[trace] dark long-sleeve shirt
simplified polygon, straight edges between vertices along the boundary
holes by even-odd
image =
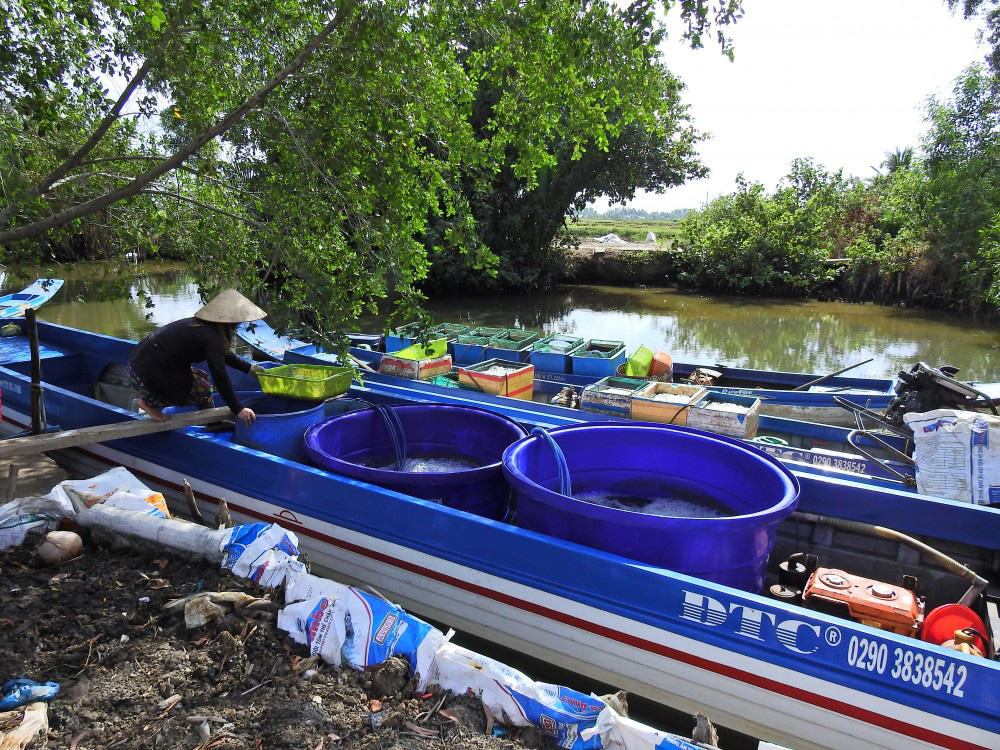
[[[187,399],[193,386],[192,365],[202,361],[206,361],[216,389],[235,415],[244,409],[236,395],[227,371],[227,364],[249,374],[252,364],[230,351],[222,333],[215,324],[206,323],[192,317],[173,322],[155,331],[138,343],[130,356],[130,365],[146,387],[166,400],[182,405]]]

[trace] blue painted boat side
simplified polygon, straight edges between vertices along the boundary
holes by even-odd
[[[277,505],[298,516],[313,518],[502,578],[718,648],[995,733],[1000,737],[1000,665],[761,597],[648,566],[376,488],[232,444],[218,436],[181,430],[108,443],[115,449],[233,491]],[[773,690],[786,696],[838,709],[839,703],[825,694],[808,695],[722,663],[710,663],[630,631],[608,631],[595,623],[574,620],[571,614],[551,611],[545,614],[560,623],[593,631],[654,653]],[[55,386],[46,391],[50,416],[68,428],[133,419],[131,414]],[[871,499],[866,492],[846,485],[839,497],[815,497],[814,511],[831,510],[852,494],[856,505]],[[14,381],[20,386],[15,403],[26,409],[27,378],[0,367],[5,393]],[[904,664],[915,662],[933,661],[930,681],[903,679]],[[346,543],[311,531],[308,525],[290,525],[297,532],[334,545]],[[927,521],[935,517],[932,509],[910,498],[911,514]],[[870,515],[877,523],[886,513],[885,502],[873,502]],[[468,581],[454,581],[455,587],[487,596]],[[931,725],[913,731],[934,731]],[[878,501],[884,493],[871,493]]]

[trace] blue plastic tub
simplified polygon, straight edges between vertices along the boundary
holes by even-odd
[[[795,509],[799,491],[797,480],[775,459],[736,440],[679,427],[596,423],[552,430],[550,434],[566,456],[574,498],[559,493],[558,465],[551,446],[542,436],[530,436],[509,447],[503,457],[503,471],[513,487],[519,522],[522,527],[647,563],[757,593],[763,587],[767,558],[773,545],[776,525]],[[667,516],[600,505],[576,498],[597,493],[629,499],[669,496],[690,502],[688,512],[700,517]],[[726,511],[724,517],[710,517],[704,508]],[[626,502],[627,506],[641,508],[641,503]]]
[[[308,464],[308,457],[304,448],[303,436],[307,428],[332,416],[347,411],[366,407],[350,401],[333,399],[319,403],[269,396],[260,392],[237,391],[237,395],[243,404],[255,412],[257,419],[248,427],[236,419],[232,442],[276,456]],[[189,412],[194,410],[194,406],[168,407],[163,410],[165,414]],[[218,406],[225,405],[218,393],[212,395],[214,404]]]
[[[307,429],[329,417],[351,409],[359,409],[363,406],[331,399],[320,403],[276,397],[264,397],[243,402],[256,413],[257,418],[249,427],[236,420],[233,440],[238,444],[273,455],[307,464],[308,460],[304,445],[304,434]]]
[[[627,362],[624,342],[597,340],[590,340],[570,355],[572,374],[601,378],[616,375],[618,366]]]
[[[407,456],[458,459],[474,463],[476,467],[453,471],[407,472],[378,467],[390,463],[395,455],[385,422],[380,414],[371,409],[341,415],[309,428],[305,436],[305,449],[312,461],[330,471],[389,489],[493,519],[502,519],[507,513],[510,489],[503,476],[500,463],[504,450],[527,434],[521,426],[509,418],[479,408],[438,404],[415,404],[391,407],[401,421],[407,444]]]

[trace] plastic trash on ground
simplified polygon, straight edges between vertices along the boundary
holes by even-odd
[[[286,606],[279,612],[277,626],[290,633],[294,641],[307,645],[311,652],[338,666],[347,664],[359,670],[372,667],[395,655],[404,657],[419,676],[419,690],[431,683],[458,694],[472,693],[482,700],[499,722],[511,726],[537,726],[566,750],[596,750],[603,747],[618,750],[656,750],[671,748],[698,750],[695,745],[616,714],[603,700],[560,686],[536,682],[509,666],[446,642],[449,636],[383,599],[308,572],[300,561],[289,563],[285,591]]]
[[[318,576],[309,573],[302,561],[296,561],[289,564],[286,575],[285,584],[285,603],[290,604],[301,601],[314,599],[320,596],[326,596],[332,599],[344,596],[350,588],[343,584]]]
[[[458,694],[470,693],[477,696],[500,722],[514,726],[538,726],[560,747],[569,750],[589,750],[602,747],[601,737],[592,735],[586,740],[581,733],[585,730],[593,727],[601,713],[606,707],[602,700],[561,686],[533,681],[522,673],[502,663],[447,642],[439,650],[434,662],[430,683]]]
[[[59,485],[70,499],[87,507],[102,503],[122,509],[140,512],[163,518],[170,518],[166,502],[162,494],[149,489],[124,467],[117,467],[90,479],[64,481]]]
[[[237,526],[227,532],[221,543],[222,567],[229,569],[236,575],[253,580],[257,584],[266,587],[276,587],[283,582],[290,564],[295,562],[298,554],[297,537],[276,524],[256,523]]]
[[[904,421],[914,434],[917,490],[921,493],[973,504],[989,504],[1000,503],[1000,417],[950,409],[941,409],[922,413],[904,414]]]
[[[23,705],[34,702],[51,700],[58,692],[61,684],[54,682],[49,682],[41,684],[29,679],[16,679],[9,681],[0,687],[0,711],[8,711]]]
[[[73,505],[61,487],[57,486],[44,496],[19,498],[0,506],[0,549],[21,545],[31,531],[44,532],[54,529],[60,518],[73,514]]]
[[[581,731],[581,739],[588,741],[599,740],[600,746],[608,750],[665,750],[669,749],[686,750],[699,750],[699,746],[668,733],[660,731],[617,713],[608,706],[600,712],[595,725]]]
[[[302,592],[314,589],[319,593],[311,598],[288,604],[279,612],[277,626],[290,633],[293,640],[306,645],[310,652],[337,666],[346,664],[360,671],[377,665],[396,655],[406,658],[413,673],[419,674],[419,689],[424,688],[436,654],[445,641],[445,636],[440,631],[389,602],[356,589],[320,579],[305,573],[298,573],[289,579],[289,590]]]

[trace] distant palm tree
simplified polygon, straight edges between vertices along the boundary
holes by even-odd
[[[886,152],[886,159],[879,165],[887,170],[889,174],[901,169],[909,169],[912,164],[914,152],[912,147],[907,147],[902,149],[898,148],[893,152]]]

